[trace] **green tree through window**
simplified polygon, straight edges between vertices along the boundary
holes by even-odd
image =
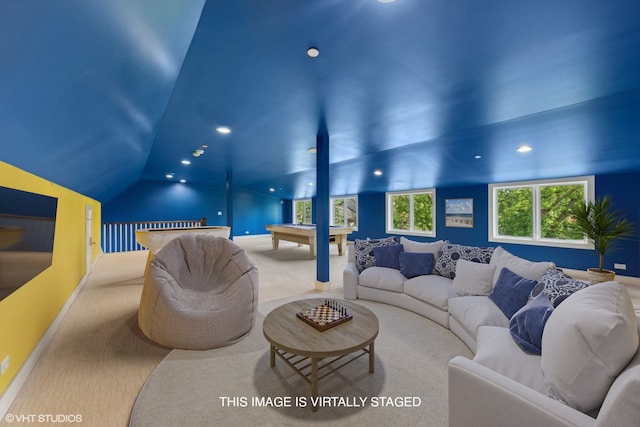
[[[414,230],[425,231],[432,231],[433,227],[433,213],[432,215],[433,202],[431,194],[416,194],[413,198],[413,208]]]
[[[311,213],[311,199],[301,199],[294,201],[294,219],[295,223],[300,224],[312,224]]]
[[[533,191],[529,186],[524,188],[508,188],[497,191],[498,207],[498,233],[502,236],[527,237],[533,237]]]
[[[545,239],[580,240],[584,236],[572,226],[574,219],[571,214],[572,209],[581,201],[585,201],[584,190],[584,185],[559,185],[541,186],[540,191],[541,215],[541,237]]]
[[[490,186],[490,192],[493,196],[493,208],[490,221],[491,233],[493,241],[501,241],[512,238],[521,243],[532,242],[547,242],[543,244],[564,246],[564,244],[582,246],[587,244],[586,239],[572,225],[573,219],[571,212],[575,205],[582,201],[587,200],[593,185],[593,177],[580,177],[563,180],[556,180],[529,182],[520,185],[513,183],[504,185],[494,184]]]
[[[435,190],[424,190],[416,192],[387,193],[387,232],[406,232],[406,234],[410,234],[435,235],[434,207],[435,203]]]
[[[351,196],[347,197],[337,197],[331,198],[331,225],[336,226],[341,226],[357,228],[358,220],[358,211],[357,196]]]
[[[399,195],[397,196],[392,196],[393,229],[400,230],[410,230],[410,207],[409,209],[410,195]]]

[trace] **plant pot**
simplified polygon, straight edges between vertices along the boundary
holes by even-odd
[[[615,277],[615,272],[606,269],[601,271],[596,268],[589,268],[587,269],[589,281],[593,284],[602,283],[604,282],[613,281]]]

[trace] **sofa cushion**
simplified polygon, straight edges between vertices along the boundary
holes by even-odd
[[[399,258],[400,270],[403,275],[408,278],[411,278],[422,275],[429,275],[433,272],[434,258],[434,254],[430,253],[413,253],[407,251],[399,253]]]
[[[532,291],[529,298],[530,301],[539,294],[544,294],[548,296],[553,306],[556,307],[573,293],[590,286],[590,283],[585,282],[574,279],[567,275],[561,270],[561,269],[554,268],[547,270],[540,279],[538,284]]]
[[[443,244],[443,240],[439,240],[434,242],[419,242],[409,239],[405,237],[400,237],[400,242],[404,247],[406,252],[417,253],[432,253],[436,259]]]
[[[359,275],[359,285],[367,287],[396,292],[404,293],[404,281],[407,279],[401,274],[399,270],[383,267],[374,266],[366,269]]]
[[[495,248],[495,249],[489,263],[495,267],[494,278],[494,283],[496,282],[501,271],[505,267],[517,274],[523,277],[530,279],[537,280],[548,270],[555,267],[554,262],[534,262],[515,256],[500,246]]]
[[[456,271],[456,275],[453,281],[453,286],[458,295],[462,296],[473,295],[488,295],[491,291],[493,287],[493,279],[495,267],[488,264],[474,262],[461,259],[457,261]]]
[[[528,353],[539,355],[541,354],[541,346],[543,331],[547,321],[554,309],[547,295],[541,294],[528,303],[517,312],[513,316],[510,320],[510,332],[516,344],[524,351]]]
[[[453,279],[455,278],[457,261],[460,259],[489,264],[494,249],[490,247],[484,248],[455,244],[445,241],[442,245],[441,251],[438,255],[434,271],[436,274]]]
[[[541,393],[546,395],[546,389],[540,365],[541,361],[541,356],[524,353],[512,338],[507,328],[491,326],[481,326],[478,331],[476,353],[473,360],[478,363]]]
[[[497,326],[509,328],[509,320],[499,308],[486,296],[464,296],[452,298],[448,301],[448,309],[451,316],[476,340],[478,328],[481,326]]]
[[[443,310],[448,310],[448,303],[449,299],[458,296],[453,288],[451,279],[435,275],[423,275],[404,281],[404,290],[405,294],[440,308]]]
[[[399,259],[399,255],[404,249],[402,245],[392,245],[390,246],[384,246],[374,247],[373,249],[375,261],[375,266],[391,268],[399,270],[400,268]]]
[[[356,239],[354,243],[355,257],[355,263],[357,268],[360,273],[366,269],[375,266],[375,256],[373,250],[374,247],[390,246],[398,244],[396,237],[388,237],[390,238],[372,239],[364,240]]]
[[[513,272],[509,269],[505,267],[501,271],[493,290],[489,295],[489,299],[493,301],[502,311],[506,317],[510,318],[528,302],[528,298],[531,291],[537,283],[535,280],[525,278]]]
[[[640,405],[638,405],[638,396],[640,396],[640,351],[637,351],[633,358],[627,366],[616,378],[611,386],[599,411],[596,424],[596,427],[623,426],[628,426],[635,425],[640,417]]]
[[[573,294],[555,309],[548,321],[543,333],[542,344],[542,371],[550,396],[560,400],[579,411],[588,412],[599,407],[602,403],[614,379],[631,360],[638,348],[638,325],[629,294],[620,282],[606,282],[583,289]]]

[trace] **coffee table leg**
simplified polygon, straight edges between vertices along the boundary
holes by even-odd
[[[311,358],[312,366],[311,364],[312,369],[311,374],[311,394],[312,400],[316,400],[318,396],[318,358]],[[315,405],[312,406],[312,411],[316,412],[319,408]]]
[[[275,367],[275,347],[272,345],[270,345],[270,367]]]
[[[374,373],[375,369],[374,362],[374,343],[372,342],[369,347],[369,373]]]

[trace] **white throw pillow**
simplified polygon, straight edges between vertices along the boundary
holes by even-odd
[[[618,282],[607,282],[588,287],[573,294],[561,303],[549,317],[543,333],[541,363],[545,383],[548,388],[549,395],[584,413],[600,407],[613,381],[634,356],[638,347],[638,325],[631,300],[624,286]]]
[[[500,246],[495,248],[489,264],[495,267],[493,282],[495,284],[499,276],[501,270],[506,267],[513,272],[528,279],[539,280],[546,271],[557,266],[552,262],[534,262],[515,256]]]
[[[461,296],[482,295],[488,295],[493,289],[495,267],[489,264],[480,263],[459,259],[456,266],[456,275],[453,281],[453,287],[457,294]]]
[[[405,252],[422,253],[433,253],[436,260],[440,251],[443,243],[443,240],[432,242],[419,242],[408,239],[404,237],[400,237],[400,244],[402,244]]]

